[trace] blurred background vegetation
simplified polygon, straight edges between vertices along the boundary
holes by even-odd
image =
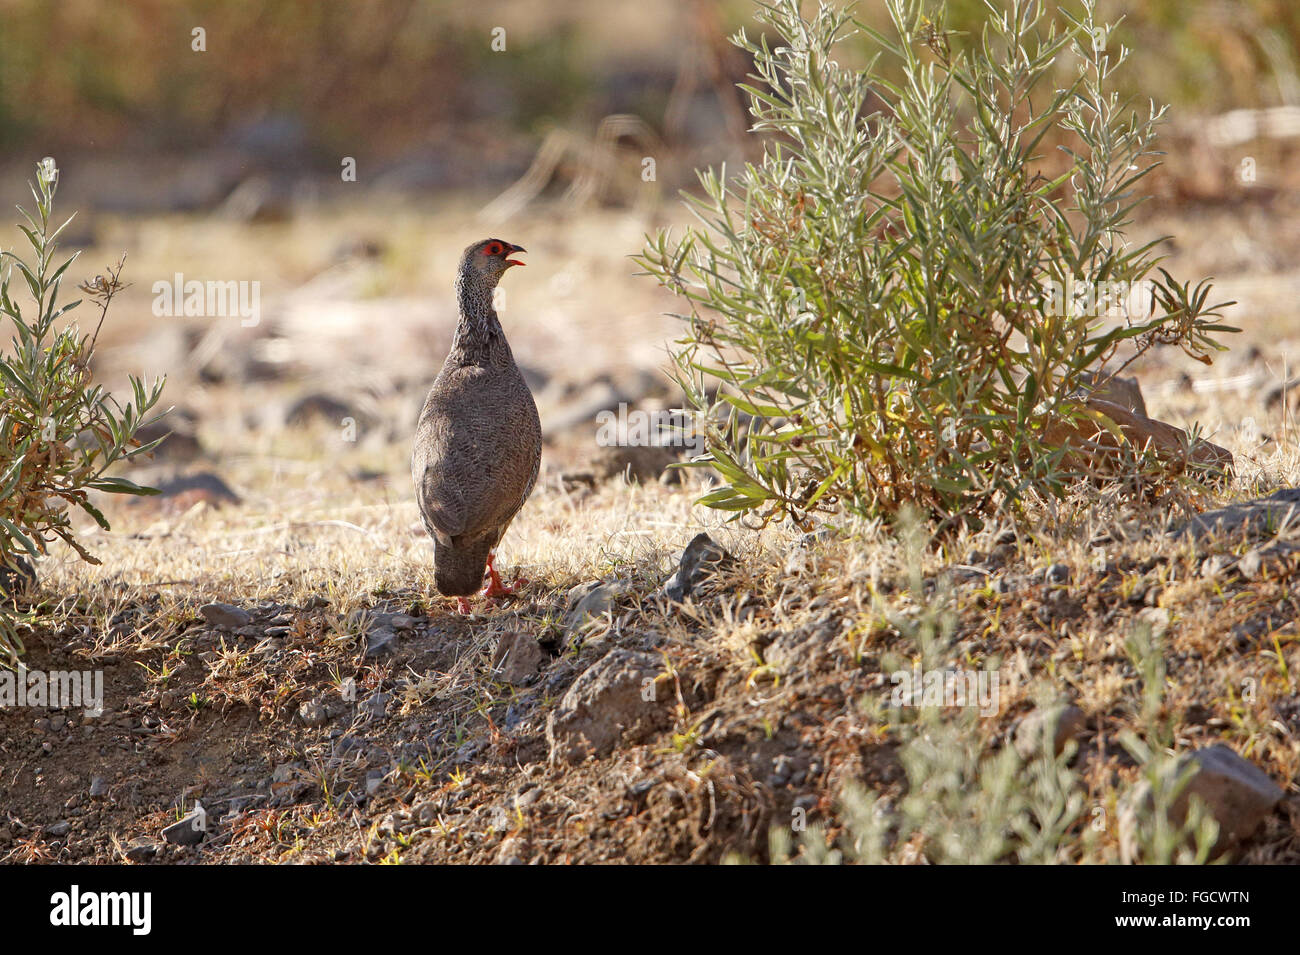
[[[243,168],[271,163],[282,175],[337,172],[340,155],[354,155],[368,176],[386,175],[398,186],[435,189],[498,185],[523,172],[539,139],[556,125],[592,130],[606,114],[625,113],[641,117],[669,148],[703,149],[692,161],[717,161],[745,122],[731,86],[749,71],[743,57],[721,39],[751,19],[748,0],[547,0],[541,3],[489,0],[468,4],[446,0],[252,0],[233,4],[207,0],[0,0],[0,163],[20,157],[23,169],[42,154],[173,155],[220,149]],[[1126,17],[1116,39],[1137,52],[1125,78],[1132,92],[1199,113],[1290,104],[1300,101],[1300,7],[1291,0],[1115,0],[1102,6],[1107,18]],[[185,189],[169,183],[168,204],[201,206],[231,184],[216,181]],[[948,28],[976,31],[984,0],[949,0]],[[858,12],[868,22],[882,23],[880,4],[864,2]],[[492,51],[491,29],[505,27],[507,52]],[[192,30],[205,30],[206,53],[192,50]],[[692,181],[685,167],[676,185]]]

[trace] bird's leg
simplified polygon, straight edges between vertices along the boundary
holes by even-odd
[[[468,616],[472,615],[473,611],[467,598],[463,596],[457,598],[457,612],[462,615]]]
[[[510,585],[503,584],[499,575],[495,568],[494,563],[495,551],[490,551],[487,560],[487,575],[490,579],[488,584],[480,594],[485,597],[493,597],[513,594],[519,587],[524,585],[528,582],[521,578],[516,580]]]

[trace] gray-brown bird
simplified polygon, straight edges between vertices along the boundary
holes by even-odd
[[[435,546],[435,583],[441,594],[457,597],[460,613],[471,612],[466,597],[476,591],[486,571],[490,579],[483,596],[513,593],[514,588],[503,585],[493,563],[495,547],[532,490],[538,474],[541,452],[541,427],[535,403],[515,361],[493,303],[493,293],[502,275],[511,267],[525,264],[509,257],[525,249],[498,239],[485,239],[465,249],[455,285],[460,316],[452,347],[422,409],[414,439],[412,472],[421,515]]]

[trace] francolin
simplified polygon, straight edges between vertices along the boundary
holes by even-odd
[[[525,264],[509,257],[525,249],[498,239],[486,239],[472,245],[463,252],[456,281],[459,321],[451,349],[419,415],[413,450],[412,471],[421,516],[434,542],[435,583],[441,594],[457,597],[459,612],[470,613],[467,597],[477,590],[486,572],[490,581],[481,593],[486,596],[512,593],[515,587],[503,585],[494,565],[495,548],[530,493],[538,475],[541,452],[541,429],[535,402],[515,361],[494,305],[494,292],[502,275],[511,267]]]

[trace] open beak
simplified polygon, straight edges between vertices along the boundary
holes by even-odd
[[[526,251],[523,247],[515,245],[507,245],[508,253],[512,254],[517,252],[521,253]],[[524,266],[526,263],[509,258],[505,258],[505,262],[507,266]]]

